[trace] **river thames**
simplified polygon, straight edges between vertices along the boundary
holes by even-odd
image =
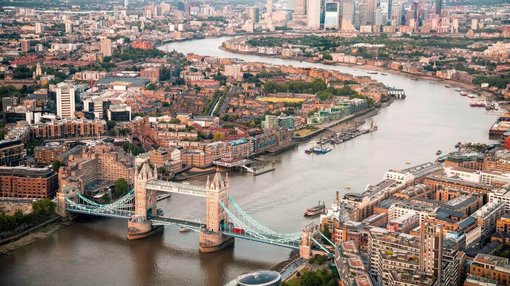
[[[387,73],[388,75],[369,75],[389,86],[403,88],[407,94],[407,98],[383,109],[373,118],[379,127],[377,131],[334,147],[334,151],[322,156],[304,154],[304,150],[315,143],[311,141],[303,143],[297,148],[274,157],[277,171],[255,177],[251,175],[230,175],[231,194],[245,211],[261,223],[278,232],[296,232],[313,220],[303,218],[303,212],[321,200],[329,206],[338,190],[342,193],[345,186],[351,186],[350,192],[362,192],[367,185],[378,183],[389,168],[407,168],[406,162],[417,164],[435,160],[437,150],[451,151],[458,141],[489,142],[488,130],[498,115],[469,106],[469,100],[440,82],[427,80],[414,80],[404,75]],[[198,235],[192,232],[180,234],[176,228],[166,227],[164,234],[137,241],[126,241],[126,220],[86,218],[33,244],[15,251],[9,255],[0,256],[0,285],[210,285],[215,286],[222,285],[244,272],[268,268],[288,258],[290,251],[286,249],[247,241],[236,240],[234,248],[211,254],[198,254]],[[356,75],[368,75],[366,71],[352,67],[335,66],[230,53],[218,48],[226,38],[215,38],[167,44],[164,49],[187,53],[191,52],[203,55],[240,58],[245,60],[305,67],[318,67],[337,70]],[[197,198],[175,195],[170,199],[157,203],[168,215],[189,218],[204,218],[204,202]],[[192,183],[204,184],[204,179]]]

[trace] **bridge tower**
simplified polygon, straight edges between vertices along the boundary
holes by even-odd
[[[138,164],[136,164],[134,184],[135,184],[135,192],[134,196],[135,208],[135,214],[128,220],[128,230],[127,239],[132,240],[142,238],[163,230],[163,226],[153,227],[149,219],[157,215],[157,191],[146,190],[146,186],[148,181],[157,179],[157,170],[155,167],[151,167],[147,158],[137,158]]]
[[[222,229],[228,222],[228,216],[221,206],[220,201],[226,206],[228,205],[228,197],[229,187],[228,174],[225,180],[219,171],[217,171],[212,181],[207,178],[206,189],[206,226],[200,234],[199,247],[200,252],[205,253],[218,251],[231,245],[234,241],[234,237],[228,237],[222,234]]]
[[[312,231],[310,226],[306,226],[302,231],[299,250],[300,254],[300,258],[309,259],[312,257],[312,240],[311,242]]]

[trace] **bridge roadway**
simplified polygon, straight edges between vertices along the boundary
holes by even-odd
[[[147,182],[146,189],[160,192],[173,193],[188,195],[200,197],[206,197],[206,190],[204,187],[192,185],[184,183],[180,183],[168,181],[158,180],[152,180]]]
[[[118,218],[129,219],[133,214],[134,216],[134,211],[122,210],[114,210],[92,209],[87,209],[67,208],[68,211],[74,213],[92,215],[98,216]],[[193,229],[200,230],[205,224],[199,221],[170,217],[157,216],[150,219],[153,225],[177,225],[187,227]]]

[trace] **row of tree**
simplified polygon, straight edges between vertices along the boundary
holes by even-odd
[[[38,224],[52,216],[55,212],[55,204],[49,199],[42,199],[36,201],[32,203],[32,212],[28,214],[23,214],[21,210],[17,210],[13,215],[0,214],[0,233],[2,237],[10,235],[14,231],[20,231],[25,229],[33,225]]]

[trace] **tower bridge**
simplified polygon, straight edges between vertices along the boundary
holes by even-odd
[[[125,196],[110,204],[99,204],[80,194],[62,190],[57,195],[57,209],[59,214],[74,213],[128,219],[128,225],[127,238],[131,240],[143,238],[163,230],[164,226],[169,225],[184,227],[199,233],[199,252],[211,252],[218,251],[233,244],[235,238],[242,239],[293,249],[299,250],[301,257],[307,258],[314,254],[319,253],[331,255],[335,252],[320,243],[322,239],[317,226],[309,225],[300,232],[292,233],[280,233],[272,230],[255,220],[237,204],[233,197],[229,195],[229,185],[228,173],[224,178],[220,172],[216,173],[211,181],[208,176],[205,187],[182,183],[165,181],[157,179],[157,168],[150,164],[148,157],[138,157],[134,181],[134,188]],[[165,216],[161,209],[157,209],[157,196],[159,192],[187,195],[204,198],[206,210],[205,220],[201,221]],[[334,245],[330,240],[326,241]]]

